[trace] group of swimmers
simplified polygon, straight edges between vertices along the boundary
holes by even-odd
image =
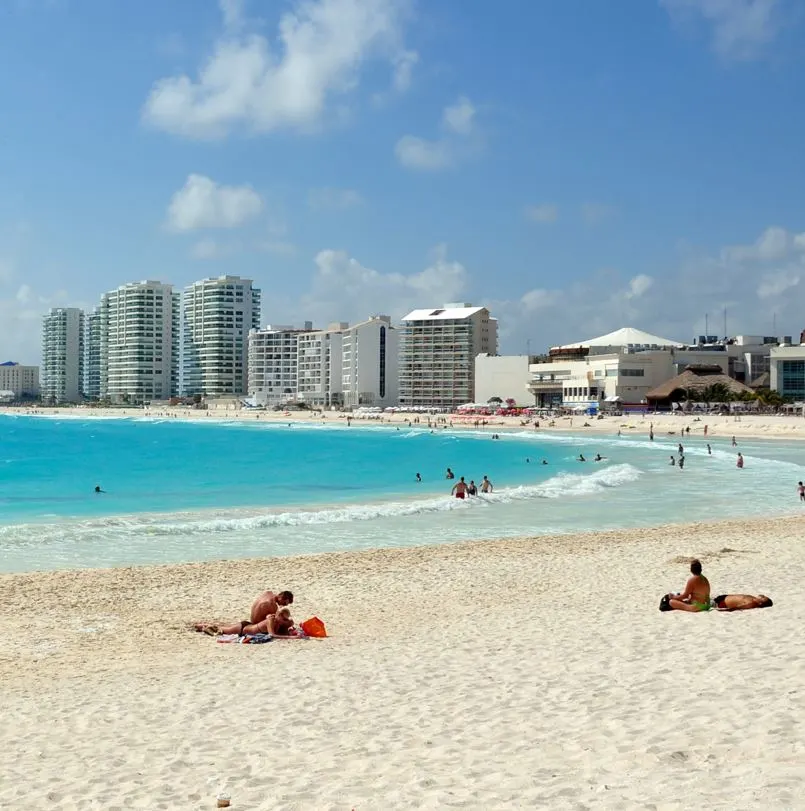
[[[771,599],[764,595],[730,594],[723,594],[711,599],[709,580],[702,574],[702,563],[695,558],[690,564],[691,575],[687,581],[682,592],[674,594],[666,594],[660,602],[659,611],[680,610],[690,612],[700,612],[714,609],[724,611],[746,610],[757,608],[770,607],[774,604]]]
[[[464,476],[461,476],[451,489],[451,495],[463,500],[468,496],[477,496],[479,492],[479,488],[472,479],[468,485]],[[486,494],[493,492],[493,484],[484,474],[480,487],[480,492]],[[448,466],[445,478],[451,480],[455,479],[455,475],[452,470]]]
[[[276,594],[269,590],[258,596],[252,604],[249,619],[230,624],[206,623],[194,623],[194,630],[213,636],[226,635],[250,636],[257,634],[271,634],[272,636],[291,637],[298,635],[289,607],[295,599],[291,591],[284,590]]]

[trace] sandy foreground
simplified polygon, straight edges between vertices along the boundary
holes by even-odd
[[[707,425],[707,436],[717,441],[730,438],[805,439],[805,417],[768,414],[755,415],[701,416],[649,413],[618,416],[605,416],[601,419],[581,415],[558,417],[553,420],[540,418],[538,428],[518,417],[486,417],[487,424],[480,429],[490,432],[498,431],[559,432],[588,433],[596,435],[617,435],[619,430],[625,436],[647,437],[652,426],[657,438],[669,435],[679,435],[682,430],[690,427],[690,436],[702,438]],[[282,412],[224,408],[200,410],[185,407],[123,408],[86,408],[78,407],[26,409],[22,408],[0,407],[0,414],[17,415],[35,413],[41,415],[92,418],[126,417],[137,418],[143,417],[211,421],[230,421],[346,425],[346,414],[329,411],[323,413],[306,411]],[[428,416],[405,413],[386,413],[375,416],[357,416],[352,419],[352,425],[404,425],[419,416],[420,422],[416,428],[427,429]],[[444,415],[446,422],[439,427],[454,429],[476,429],[475,420],[481,418]]]
[[[801,809],[805,761],[805,568],[805,517],[708,524],[278,559],[0,576],[0,809],[210,809],[221,790],[231,793],[233,809],[721,809]],[[332,636],[328,640],[276,641],[261,646],[223,645],[184,628],[191,619],[242,619],[254,595],[265,587],[294,589],[296,618],[323,617]],[[684,585],[689,554],[701,556],[716,593],[745,591],[773,596],[775,607],[742,613],[664,614],[656,610],[661,593]]]

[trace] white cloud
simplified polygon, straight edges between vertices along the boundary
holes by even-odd
[[[360,321],[374,313],[388,314],[397,319],[419,306],[433,306],[462,297],[467,283],[467,274],[463,264],[448,259],[446,246],[438,246],[434,251],[430,264],[420,272],[407,275],[398,273],[383,273],[365,266],[344,251],[328,249],[319,252],[315,258],[316,271],[314,275],[310,292],[302,298],[299,316],[313,318],[323,324],[338,320]]]
[[[206,238],[199,241],[193,245],[190,252],[192,258],[200,260],[216,260],[230,255],[235,251],[235,247],[230,245],[224,245],[213,239]]]
[[[558,299],[558,292],[544,289],[534,289],[527,292],[521,297],[520,302],[527,313],[532,313],[536,311],[546,309],[554,306]]]
[[[739,262],[746,261],[772,261],[781,259],[788,255],[791,250],[796,248],[800,239],[805,235],[793,235],[783,228],[778,226],[773,226],[766,229],[752,245],[739,245],[726,247],[722,253],[725,259]]]
[[[362,195],[357,191],[353,189],[343,189],[328,187],[313,189],[308,196],[308,203],[311,208],[319,210],[342,210],[362,205],[364,201]]]
[[[639,274],[630,280],[628,289],[625,296],[630,299],[639,298],[649,291],[654,282],[653,278],[645,274]]]
[[[407,168],[424,171],[436,171],[452,167],[473,153],[477,148],[477,141],[474,137],[475,129],[476,109],[467,97],[462,96],[452,105],[447,106],[442,113],[441,127],[446,132],[445,136],[432,140],[412,135],[404,135],[395,144],[395,153],[398,161]]]
[[[459,135],[467,136],[472,133],[476,113],[476,109],[467,97],[463,96],[458,99],[456,103],[445,108],[443,112],[443,125],[445,129]]]
[[[413,71],[419,60],[419,54],[415,51],[408,50],[400,52],[394,61],[393,86],[396,91],[402,93],[409,89],[412,82]]]
[[[779,272],[768,273],[764,275],[760,284],[757,289],[758,298],[765,299],[776,297],[793,287],[799,285],[801,279],[800,275],[793,272],[784,270]]]
[[[779,0],[660,0],[662,6],[666,8],[673,18],[681,21],[701,19],[712,27],[713,37],[713,48],[720,57],[730,60],[749,60],[760,56],[776,38],[781,26],[781,10]]]
[[[263,199],[249,186],[229,186],[219,185],[206,176],[191,174],[182,188],[173,195],[167,213],[167,224],[170,229],[176,231],[189,231],[206,228],[235,228],[258,216],[263,209]]]
[[[401,91],[409,82],[416,56],[402,46],[403,32],[409,0],[296,0],[292,8],[280,16],[277,51],[269,39],[246,25],[241,2],[221,0],[225,30],[196,80],[184,74],[156,81],[143,109],[143,119],[152,126],[183,137],[217,140],[240,128],[257,134],[285,128],[310,132],[326,118],[333,98],[344,99],[358,87],[362,68],[373,59],[381,59],[393,66],[395,87]]]
[[[582,218],[586,223],[591,225],[598,224],[617,215],[617,209],[613,206],[605,204],[592,202],[586,202],[581,205],[580,210]]]
[[[553,223],[558,219],[558,206],[551,203],[543,203],[541,204],[526,206],[525,213],[526,218],[534,222],[542,224]]]

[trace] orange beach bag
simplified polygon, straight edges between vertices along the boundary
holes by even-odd
[[[317,617],[313,617],[299,624],[301,628],[307,636],[322,638],[327,637],[326,629],[323,621]]]

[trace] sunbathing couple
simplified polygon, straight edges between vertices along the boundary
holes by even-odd
[[[680,594],[668,594],[663,597],[660,604],[660,611],[680,610],[691,612],[707,611],[713,608],[724,611],[733,611],[769,607],[773,605],[772,600],[764,595],[753,595],[735,594],[719,595],[711,601],[710,596],[710,584],[708,580],[702,573],[702,566],[700,561],[694,559],[690,565],[691,576],[687,581],[684,591]]]
[[[293,603],[293,594],[289,591],[282,591],[275,595],[272,591],[266,591],[255,600],[251,608],[250,619],[229,625],[222,625],[214,623],[198,623],[194,625],[195,630],[210,635],[225,635],[236,634],[240,636],[260,634],[270,634],[274,636],[294,636],[296,632],[294,621],[287,606]]]

